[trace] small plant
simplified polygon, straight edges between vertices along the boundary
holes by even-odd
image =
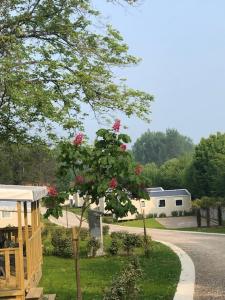
[[[109,226],[108,225],[104,225],[103,228],[103,235],[108,235],[109,233]]]
[[[52,234],[51,243],[54,249],[53,252],[54,255],[61,257],[72,257],[73,253],[72,246],[72,241],[71,237],[66,230],[55,230]]]
[[[157,218],[158,214],[156,213],[154,213],[153,216],[155,218]]]
[[[153,218],[154,216],[154,214],[150,213],[145,217],[148,218]]]
[[[184,216],[191,216],[195,213],[192,211],[186,211],[184,210],[183,214],[184,212]]]
[[[179,211],[178,215],[179,213],[179,216],[183,216],[183,211]]]
[[[143,245],[142,242],[142,238],[139,236],[135,234],[126,234],[122,240],[124,252],[125,250],[128,256],[129,255],[133,252],[134,248],[139,247],[141,247]]]
[[[159,218],[165,218],[166,216],[166,214],[164,213],[160,213],[159,216]]]
[[[178,217],[178,211],[172,211],[171,214],[173,217]]]
[[[113,256],[117,255],[120,247],[120,243],[119,243],[118,239],[112,239],[111,242],[111,244],[109,248],[108,249],[109,254]]]
[[[140,264],[137,258],[135,258],[129,262],[128,266],[123,269],[121,273],[117,276],[115,278],[112,283],[111,287],[106,290],[103,297],[103,300],[127,300],[132,299],[134,300],[139,298],[140,289],[137,284],[138,280],[142,277],[142,271],[140,265]]]
[[[112,239],[120,239],[120,240],[124,239],[124,238],[128,233],[125,231],[121,231],[119,232],[112,232],[110,236],[111,236]]]
[[[99,240],[93,237],[88,241],[87,246],[87,250],[91,257],[96,257],[97,252],[100,247],[100,244]]]

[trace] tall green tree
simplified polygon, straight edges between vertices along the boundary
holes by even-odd
[[[114,74],[115,67],[123,67],[137,64],[140,60],[128,53],[128,48],[119,32],[108,24],[102,24],[99,11],[94,10],[89,0],[1,0],[0,9],[0,139],[12,142],[38,136],[42,138],[54,136],[56,124],[64,129],[73,131],[77,127],[82,125],[83,120],[91,110],[96,115],[103,115],[109,111],[118,110],[129,116],[133,114],[143,119],[148,119],[150,104],[153,99],[151,95],[141,91],[130,88]],[[132,4],[137,1],[128,0],[124,2]]]
[[[218,133],[205,138],[201,139],[200,143],[196,147],[193,159],[193,162],[187,170],[186,179],[187,184],[195,197],[224,197],[225,195],[225,143],[225,134]]]
[[[158,165],[160,165],[170,159],[178,157],[187,153],[191,153],[193,151],[194,147],[192,140],[188,137],[180,134],[176,129],[167,129],[166,133],[160,132],[154,132],[148,131],[144,133],[141,137],[137,139],[132,149],[136,160],[137,161],[143,164],[154,162]]]

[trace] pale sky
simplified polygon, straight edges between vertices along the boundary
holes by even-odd
[[[129,85],[135,88],[141,89],[154,95],[155,101],[152,107],[151,123],[147,124],[137,119],[122,118],[123,123],[129,127],[127,133],[131,135],[133,142],[148,129],[155,131],[164,131],[168,128],[175,128],[183,134],[190,136],[197,144],[202,137],[206,137],[211,133],[219,131],[225,131],[225,50],[225,0],[142,0],[142,4],[136,8],[124,7],[108,4],[102,0],[95,0],[97,7],[101,9],[109,22],[121,32],[130,48],[130,52],[142,58],[142,62],[138,66],[126,68],[122,73],[128,80]],[[86,123],[87,134],[92,136],[98,127],[97,123],[92,119],[88,119]]]

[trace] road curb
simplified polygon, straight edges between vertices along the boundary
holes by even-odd
[[[181,272],[175,295],[173,300],[193,300],[194,295],[195,277],[195,269],[193,261],[185,251],[171,243],[162,241],[160,240],[156,240],[154,241],[159,242],[169,247],[173,251],[176,253],[180,260],[181,264]]]

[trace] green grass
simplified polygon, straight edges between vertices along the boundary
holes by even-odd
[[[117,224],[122,226],[135,227],[143,227],[143,220],[130,220],[132,221],[128,221],[118,222]],[[146,224],[146,227],[149,228],[164,229],[165,227],[158,222],[153,218],[149,218],[145,220]]]
[[[75,214],[80,215],[81,215],[81,208],[77,207],[67,207],[68,211],[69,211]],[[84,213],[84,217],[87,218],[88,216],[88,211],[87,209]],[[65,211],[65,208],[64,209]]]
[[[175,229],[173,230],[189,231],[200,232],[215,233],[221,233],[225,234],[225,227],[204,227],[198,228],[193,227],[189,228],[183,228]]]
[[[161,244],[154,242],[153,246],[153,250],[151,258],[147,259],[143,255],[139,254],[140,261],[144,275],[140,282],[142,292],[139,300],[172,300],[175,292],[181,268],[179,258],[168,248]],[[112,278],[125,266],[128,260],[128,256],[118,256],[116,257],[82,258],[81,261],[81,276],[83,295],[84,300],[98,300],[102,299],[103,291],[105,287],[110,286]],[[74,264],[73,259],[67,259],[49,256],[44,258],[43,275],[40,286],[44,287],[45,293],[56,293],[58,300],[75,300],[75,281]]]

